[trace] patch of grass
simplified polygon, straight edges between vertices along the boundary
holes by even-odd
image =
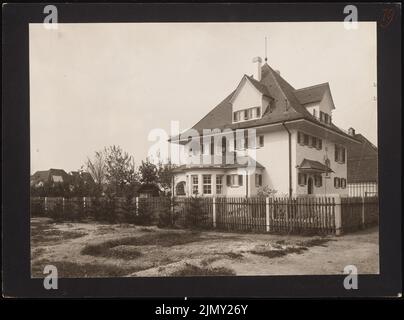
[[[229,257],[231,259],[238,259],[243,258],[243,254],[239,253],[231,252],[227,252],[222,255],[225,255],[227,257]]]
[[[88,263],[81,264],[73,262],[67,261],[52,261],[45,259],[34,262],[32,265],[32,277],[42,278],[44,277],[43,270],[46,265],[53,265],[57,267],[58,273],[58,277],[63,278],[74,278],[97,277],[110,277],[125,276],[140,270],[136,267],[125,267],[121,266],[104,264]]]
[[[140,231],[145,232],[156,232],[156,230],[149,228],[143,227],[139,229]]]
[[[192,242],[200,241],[200,233],[196,232],[187,232],[183,233],[169,232],[164,233],[152,233],[134,237],[127,237],[105,241],[97,244],[91,244],[87,245],[81,250],[81,254],[102,257],[120,258],[121,259],[130,260],[141,256],[141,252],[131,248],[126,250],[123,246],[137,246],[156,245],[164,247],[170,247],[176,245],[186,244]],[[121,247],[120,250],[112,250],[116,247]]]
[[[253,250],[249,252],[257,255],[261,255],[270,258],[275,258],[284,256],[293,253],[300,254],[309,249],[306,247],[289,247],[284,249],[278,250]]]
[[[201,267],[186,263],[184,267],[171,273],[171,276],[218,276],[235,275],[235,274],[234,270],[228,268],[222,267],[207,267],[203,266]]]
[[[325,243],[326,243],[332,239],[324,238],[313,238],[313,239],[302,241],[298,243],[298,245],[307,247],[318,246],[326,247]]]
[[[85,236],[87,234],[83,232],[73,231],[64,231],[41,226],[42,227],[33,228],[32,231],[31,238],[32,244],[36,245],[41,244],[47,244],[47,245],[59,242],[61,241],[73,239]]]

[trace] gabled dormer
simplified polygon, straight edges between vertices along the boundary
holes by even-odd
[[[230,104],[232,105],[232,122],[235,123],[246,121],[261,119],[262,116],[266,111],[269,106],[272,99],[264,85],[263,85],[258,81],[251,77],[244,75],[233,95],[230,100]]]
[[[335,108],[335,106],[332,97],[330,88],[328,83],[321,84],[296,90],[295,94],[299,101],[313,117],[322,122],[328,124],[332,124],[332,112]]]

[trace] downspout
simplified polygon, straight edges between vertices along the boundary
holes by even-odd
[[[291,151],[292,147],[291,138],[291,133],[284,122],[282,122],[283,127],[284,127],[288,134],[288,144],[289,162],[289,197],[292,197],[292,160]]]

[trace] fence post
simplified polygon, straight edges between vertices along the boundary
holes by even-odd
[[[213,227],[216,228],[216,197],[212,197],[212,205],[213,221]]]
[[[139,199],[137,196],[135,200],[136,200],[136,207],[135,205],[136,209],[136,216],[138,214],[139,204]]]
[[[270,231],[269,218],[270,207],[269,202],[269,197],[266,197],[266,232],[269,232]]]
[[[47,198],[48,197],[44,197],[44,209],[46,213],[48,211]]]
[[[86,197],[83,197],[83,207],[85,210],[86,206]]]
[[[62,197],[62,212],[64,215],[65,207],[65,199],[66,198]]]
[[[362,196],[362,212],[361,210],[362,216],[362,228],[365,228],[365,197]]]
[[[334,209],[335,217],[335,233],[337,236],[342,234],[342,223],[341,204],[341,199],[340,195],[336,195],[334,198],[334,205],[335,211]]]

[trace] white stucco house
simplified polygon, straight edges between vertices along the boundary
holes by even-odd
[[[338,128],[331,119],[335,108],[329,84],[325,83],[299,89],[293,87],[266,63],[261,66],[261,58],[254,58],[258,65],[257,75],[252,76],[244,75],[236,89],[190,129],[177,136],[170,137],[170,142],[183,145],[187,160],[176,169],[173,184],[175,196],[188,196],[196,194],[202,196],[255,196],[264,188],[276,191],[275,196],[318,194],[324,195],[335,194],[347,194],[347,145],[360,143],[355,137]]]

